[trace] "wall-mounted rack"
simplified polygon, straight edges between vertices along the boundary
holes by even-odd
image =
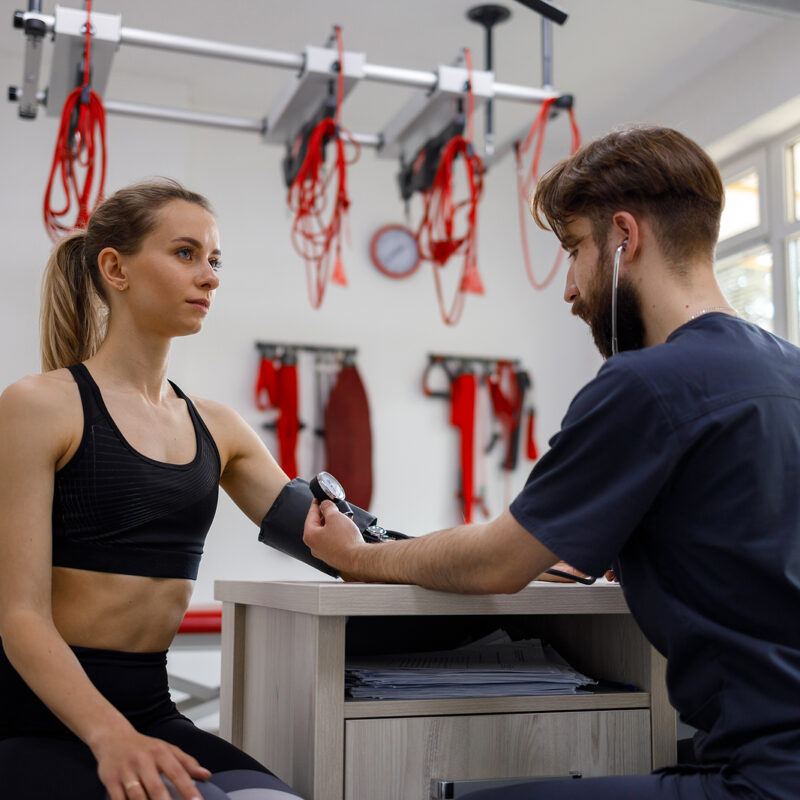
[[[327,356],[351,364],[357,353],[357,348],[353,347],[316,345],[300,343],[282,342],[259,342],[255,345],[262,357],[279,360],[296,359],[298,351],[311,353],[317,356]]]
[[[450,383],[460,374],[467,372],[475,372],[476,368],[480,370],[482,378],[495,373],[500,363],[509,364],[516,369],[520,364],[520,360],[516,359],[458,354],[428,353],[428,363],[424,371],[422,380],[423,390],[426,396],[446,399],[450,398],[450,392],[431,389],[429,383],[429,379],[432,373],[438,369],[443,372]]]
[[[429,363],[445,363],[448,367],[455,366],[456,370],[461,366],[466,366],[474,364],[486,367],[495,367],[499,363],[507,363],[516,366],[520,363],[520,359],[454,354],[429,353],[428,356]]]

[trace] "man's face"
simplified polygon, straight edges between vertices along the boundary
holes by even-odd
[[[612,297],[614,252],[618,244],[608,239],[605,250],[598,248],[592,236],[591,224],[588,218],[578,217],[568,225],[564,246],[569,254],[570,267],[567,275],[564,299],[572,305],[572,313],[582,319],[590,326],[595,344],[603,357],[608,359],[612,354]],[[638,292],[628,277],[621,273],[618,283],[617,306],[618,351],[644,348],[644,326]]]

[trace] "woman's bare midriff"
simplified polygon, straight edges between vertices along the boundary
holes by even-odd
[[[52,607],[55,626],[69,645],[130,652],[154,652],[166,650],[172,642],[191,598],[193,582],[187,579],[157,578],[106,573],[61,567],[52,567]]]

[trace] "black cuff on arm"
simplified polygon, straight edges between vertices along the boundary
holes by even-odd
[[[303,541],[303,527],[313,497],[307,481],[296,477],[284,486],[262,521],[259,536],[260,541],[329,575],[338,578],[339,572],[319,559],[315,558]],[[364,539],[369,542],[377,542],[382,539],[369,531],[376,526],[377,518],[369,512],[349,503],[353,513],[353,521],[361,532]],[[384,532],[389,539],[409,538],[403,534],[392,531]]]

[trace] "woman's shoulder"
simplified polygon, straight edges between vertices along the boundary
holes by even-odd
[[[239,436],[243,426],[248,427],[242,417],[231,407],[214,400],[188,395],[203,421],[209,430],[220,450],[227,449]]]
[[[214,439],[220,453],[223,469],[229,460],[248,453],[263,446],[256,432],[236,410],[218,401],[189,396]]]
[[[6,441],[24,441],[27,447],[34,447],[38,441],[43,449],[58,457],[69,448],[82,431],[82,412],[78,387],[68,370],[60,369],[41,374],[26,376],[7,386],[0,396],[0,429],[10,435],[1,437]]]
[[[240,418],[239,414],[230,407],[220,402],[206,398],[203,398],[192,395],[187,395],[206,423],[212,423],[224,425],[234,424],[236,420]]]
[[[38,413],[44,410],[57,411],[63,407],[65,401],[79,398],[79,390],[69,370],[64,368],[38,374],[27,375],[7,386],[0,395],[0,410],[9,412],[13,411]]]

